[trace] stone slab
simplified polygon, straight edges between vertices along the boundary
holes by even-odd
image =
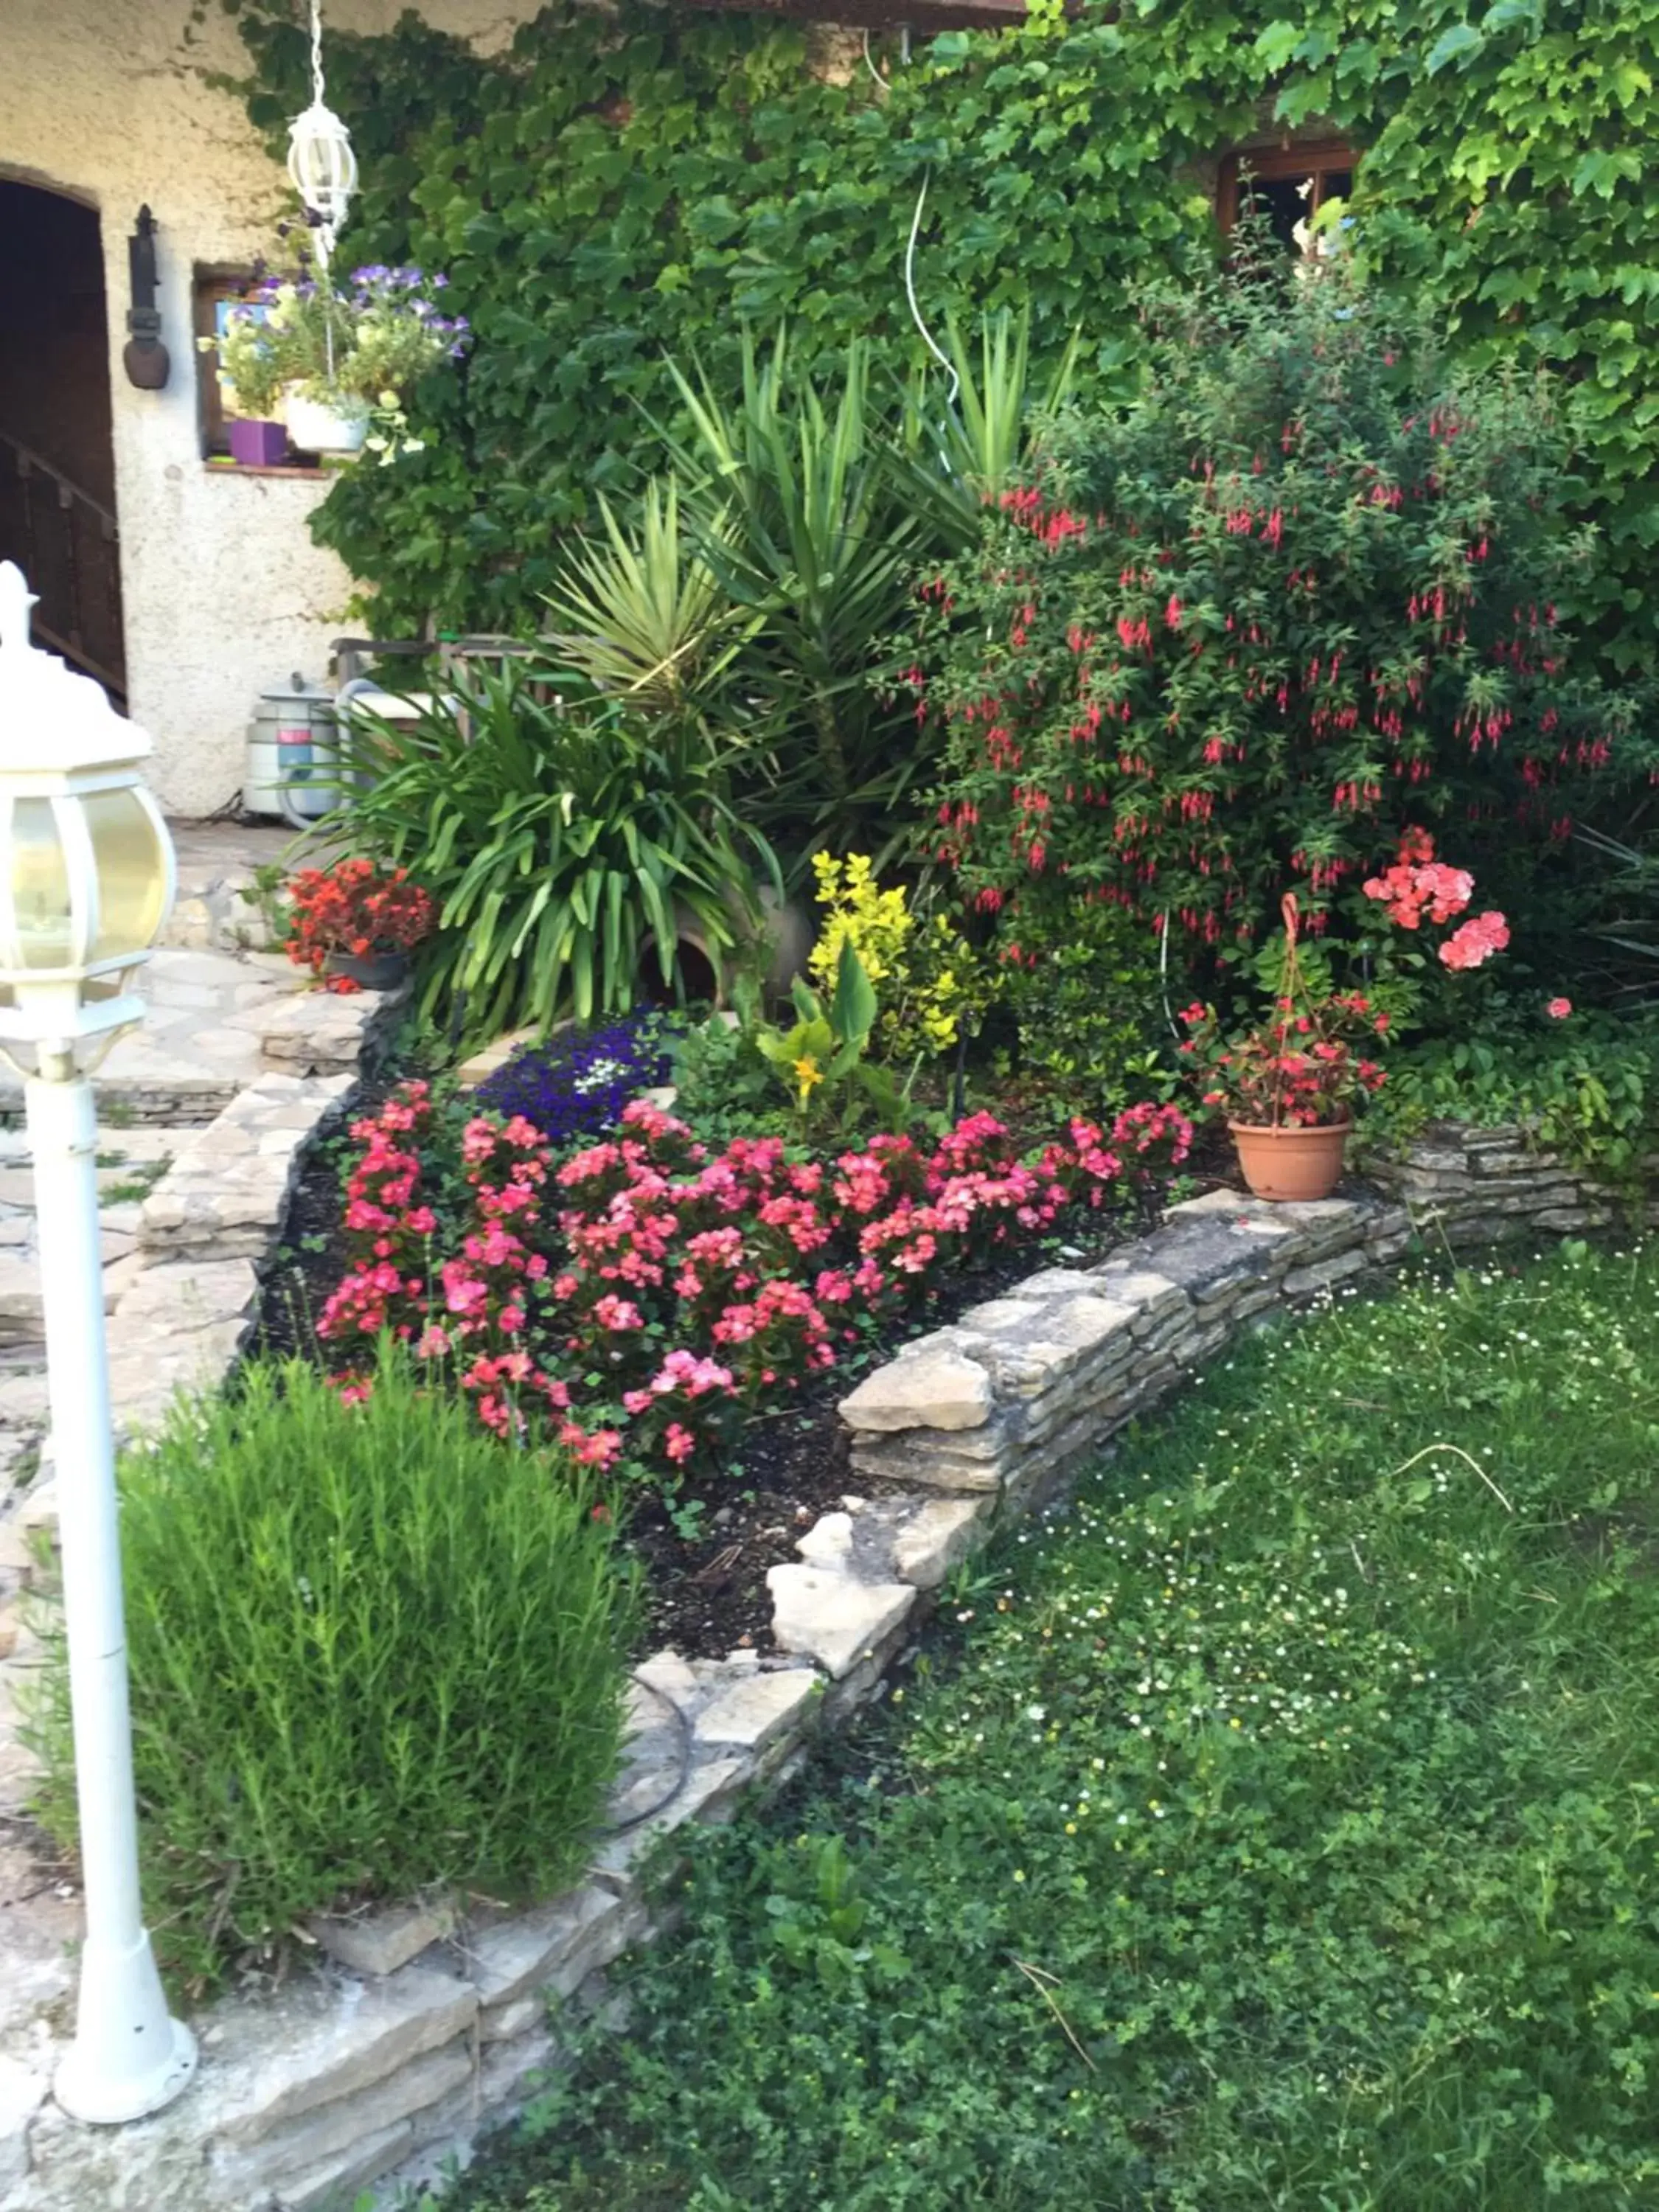
[[[489,1925],[465,1929],[457,1935],[453,1949],[461,1968],[476,1989],[481,2007],[496,2008],[557,1985],[566,1991],[577,1986],[588,1972],[617,1956],[631,1939],[627,1909],[616,1894],[595,1883],[587,1883],[553,1905]]]
[[[893,1565],[898,1578],[924,1590],[936,1588],[956,1566],[981,1544],[988,1531],[988,1502],[981,1499],[942,1498],[926,1500],[910,1508],[893,1542]]]
[[[959,1431],[981,1427],[989,1417],[993,1402],[991,1378],[983,1368],[947,1340],[926,1336],[866,1379],[841,1405],[842,1418],[848,1426],[860,1431],[889,1432],[920,1428]]]
[[[221,2014],[213,2041],[204,2040],[204,2075],[193,2092],[207,2109],[198,2116],[197,2130],[235,2148],[255,2143],[301,2117],[385,2081],[408,2063],[471,2029],[479,2007],[478,1992],[470,1979],[422,1966],[410,1966],[386,1978],[363,1980],[346,2003],[325,1980],[309,1979],[271,1997],[244,1997]]]
[[[446,1897],[378,1909],[352,1917],[314,1917],[306,1925],[316,1943],[340,1965],[352,1972],[372,1977],[388,1976],[453,1932],[459,1917],[455,1899]]]
[[[333,2180],[346,2167],[362,2176],[377,2172],[386,2156],[383,2139],[422,2110],[437,2104],[474,2075],[475,2065],[470,2035],[464,2034],[441,2048],[417,2055],[380,2080],[331,2100],[262,2137],[251,2151],[217,2150],[210,2167],[230,2192],[275,2190],[286,2203],[319,2202],[318,2184],[325,2172]],[[363,2166],[364,2146],[372,2146],[376,2163]]]
[[[774,1602],[773,1635],[780,1649],[811,1658],[836,1680],[847,1674],[862,1656],[878,1647],[903,1622],[916,1602],[916,1589],[905,1583],[866,1583],[811,1565],[786,1564],[769,1569],[767,1581]]]
[[[693,1738],[699,1746],[733,1748],[757,1755],[782,1736],[798,1735],[815,1707],[823,1686],[819,1675],[811,1668],[791,1668],[757,1674],[719,1692],[697,1717]]]

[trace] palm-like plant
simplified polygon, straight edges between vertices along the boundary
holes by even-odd
[[[1602,917],[1590,933],[1617,953],[1633,957],[1622,961],[1609,956],[1613,982],[1620,994],[1647,1001],[1657,988],[1653,964],[1659,962],[1659,854],[1649,847],[1634,845],[1585,824],[1574,832],[1577,840],[1610,864],[1598,902]],[[1610,906],[1614,918],[1606,918]]]
[[[793,372],[787,335],[781,331],[763,359],[745,333],[741,400],[728,407],[702,368],[669,367],[691,434],[664,434],[682,477],[697,482],[695,510],[700,554],[722,589],[754,622],[743,656],[744,682],[767,702],[773,774],[771,789],[757,794],[761,812],[805,845],[867,840],[872,817],[884,830],[915,771],[914,741],[902,741],[902,710],[877,688],[893,665],[891,640],[906,611],[911,566],[927,549],[924,521],[904,495],[903,474],[889,424],[870,421],[870,350],[862,342],[849,346],[837,391],[826,394],[813,378]]]
[[[677,711],[689,705],[705,715],[731,702],[728,673],[758,619],[732,603],[705,557],[683,528],[678,483],[672,474],[647,483],[633,528],[624,527],[602,495],[598,498],[606,542],[583,538],[569,555],[565,575],[547,599],[561,632],[550,640],[562,659],[600,685],[651,708]],[[724,538],[724,521],[716,514],[709,526],[715,544]]]
[[[934,398],[935,379],[931,368],[919,372],[908,387],[902,437],[915,497],[951,550],[969,543],[977,532],[981,508],[1022,478],[1030,465],[1033,425],[1060,406],[1069,393],[1075,370],[1079,337],[1073,336],[1040,392],[1033,388],[1030,368],[1029,309],[1016,318],[1006,307],[980,322],[978,362],[954,318],[946,326],[956,389],[942,405]]]
[[[647,714],[625,699],[599,693],[578,673],[518,662],[467,682],[453,698],[411,723],[368,720],[343,732],[341,831],[362,850],[407,866],[439,904],[439,929],[418,957],[419,1011],[470,1036],[490,1036],[512,1025],[624,1011],[635,1002],[652,958],[665,987],[681,994],[680,941],[690,921],[715,967],[757,927],[755,869],[779,885],[777,866],[765,839],[739,822],[727,799],[720,752],[699,720],[685,712]]]

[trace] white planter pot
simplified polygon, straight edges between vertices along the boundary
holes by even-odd
[[[359,404],[343,400],[331,404],[290,392],[285,397],[285,419],[290,443],[304,453],[355,454],[362,448],[368,428],[368,410]]]

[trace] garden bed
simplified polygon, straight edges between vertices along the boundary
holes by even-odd
[[[848,1435],[836,1409],[857,1380],[927,1329],[950,1324],[971,1304],[995,1297],[1044,1263],[1073,1267],[1097,1263],[1139,1226],[1132,1212],[1121,1217],[1088,1214],[1060,1231],[1001,1249],[977,1265],[945,1274],[910,1311],[889,1316],[842,1364],[808,1379],[793,1400],[751,1414],[727,1458],[697,1462],[669,1494],[644,1489],[634,1498],[627,1539],[646,1570],[639,1651],[669,1644],[690,1657],[717,1657],[734,1649],[770,1649],[772,1610],[767,1573],[795,1558],[798,1539],[852,1490],[879,1497],[895,1487],[878,1478],[854,1478]],[[252,1352],[278,1358],[294,1354],[327,1365],[329,1350],[318,1340],[315,1322],[352,1261],[351,1242],[343,1226],[343,1173],[358,1147],[346,1136],[313,1149],[293,1194],[282,1243],[264,1279]],[[1211,1140],[1182,1187],[1208,1187],[1218,1181],[1225,1148]],[[376,1112],[398,1085],[384,1073],[362,1085],[356,1119]]]
[[[771,1571],[781,1658],[750,1651],[714,1663],[663,1651],[635,1670],[627,1765],[582,1887],[544,1905],[507,1915],[486,1904],[458,1929],[447,1914],[397,1907],[350,1923],[352,1978],[306,1975],[275,2000],[254,1990],[220,2002],[198,2024],[215,2057],[210,2078],[147,2134],[136,2165],[130,2142],[119,2185],[134,2212],[157,2212],[177,2198],[178,2175],[205,2176],[191,2212],[243,2212],[270,2197],[304,2203],[362,2185],[422,2145],[440,2154],[518,2106],[550,2067],[559,2069],[585,2017],[611,2031],[644,2015],[615,2005],[614,1960],[681,1905],[643,1879],[665,1835],[682,1825],[728,1820],[742,1794],[798,1765],[806,1740],[839,1727],[910,1654],[948,1576],[951,1629],[1002,1618],[1023,1632],[1009,1567],[971,1564],[988,1533],[1030,1510],[1033,1487],[994,1460],[980,1465],[970,1494],[946,1497],[927,1477],[904,1498],[822,1515],[799,1540],[802,1560]],[[1085,1269],[1044,1270],[866,1379],[869,1395],[939,1343],[976,1338],[986,1362],[979,1428],[1000,1446],[1013,1425],[1000,1397],[1036,1358],[1027,1310],[1035,1303],[1092,1331],[1091,1342],[1053,1340],[1048,1357],[1075,1397],[1070,1438],[1081,1461],[1275,1305],[1306,1304],[1352,1288],[1358,1270],[1396,1250],[1412,1224],[1404,1208],[1358,1196],[1308,1208],[1273,1208],[1222,1192],[1182,1207],[1158,1231]],[[1455,1175],[1449,1237],[1475,1247],[1568,1210],[1553,1171],[1498,1133],[1468,1138],[1452,1170],[1449,1132],[1424,1178]],[[69,2212],[116,2185],[97,2144],[47,2110],[27,2130],[37,2174],[19,2212]],[[653,2172],[648,2159],[599,2200],[629,2209],[657,2201],[623,2193]],[[835,1912],[838,1863],[833,1851],[809,1875]],[[884,1765],[864,1741],[852,1765],[863,1779]],[[915,1772],[895,1766],[894,1794],[915,1796]],[[881,1993],[881,2015],[909,2002],[897,1984]],[[1121,1353],[1127,1390],[1099,1387]],[[917,1443],[968,1432],[911,1425]],[[700,2014],[676,1997],[674,2034]],[[650,2013],[643,2063],[654,2063],[656,2013]],[[570,2001],[550,2025],[544,1993]],[[926,2204],[946,2203],[929,2172]],[[1432,1227],[1432,1200],[1419,1193],[1423,1225]],[[678,2186],[664,2208],[691,2202]]]

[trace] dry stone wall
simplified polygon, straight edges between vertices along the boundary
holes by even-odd
[[[1389,1187],[1301,1206],[1270,1205],[1223,1189],[1171,1209],[1158,1229],[1094,1266],[1047,1269],[912,1344],[843,1401],[855,1487],[798,1541],[799,1561],[770,1570],[775,1652],[692,1662],[665,1650],[635,1670],[627,1759],[584,1881],[561,1899],[519,1913],[447,1896],[310,1926],[319,1967],[274,1995],[239,1994],[198,2017],[203,2069],[186,2096],[158,2118],[118,2131],[79,2130],[49,2101],[50,2045],[0,2059],[0,2204],[6,2212],[77,2212],[94,2203],[131,2212],[317,2212],[374,2182],[387,2202],[520,2106],[536,2078],[560,2063],[562,2021],[596,2018],[626,2030],[606,1970],[671,1917],[662,1876],[685,1829],[727,1819],[745,1794],[793,1772],[811,1735],[875,1693],[945,1578],[1003,1522],[1049,1495],[1114,1433],[1199,1370],[1241,1329],[1313,1303],[1397,1261],[1414,1237],[1468,1251],[1511,1236],[1559,1234],[1607,1221],[1612,1201],[1506,1133],[1440,1129],[1390,1171]],[[145,1218],[148,1235],[195,1234],[193,1165]],[[298,1118],[284,1093],[283,1132]]]

